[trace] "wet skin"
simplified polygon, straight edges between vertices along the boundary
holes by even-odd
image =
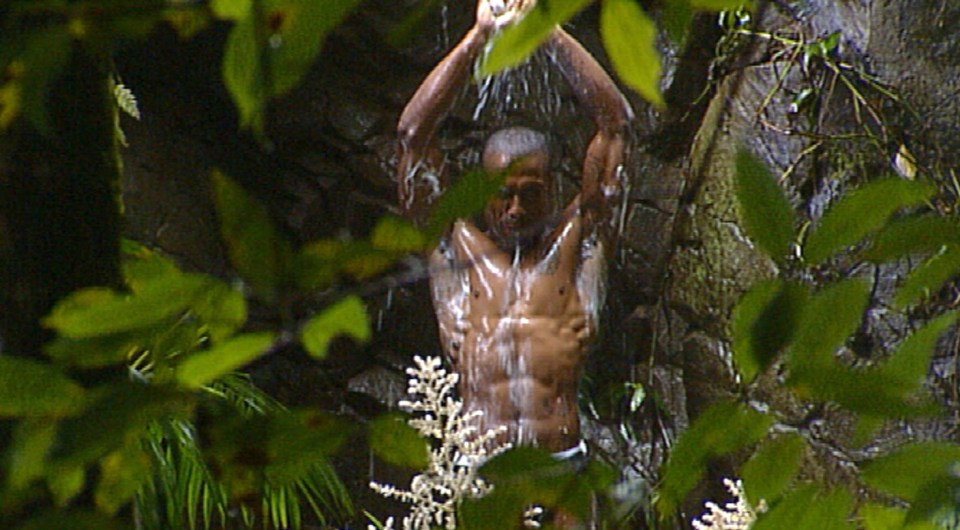
[[[465,219],[455,223],[444,243],[431,255],[431,285],[443,349],[461,376],[460,389],[467,410],[484,410],[480,425],[482,430],[503,426],[507,428],[500,441],[540,446],[555,453],[577,445],[580,439],[577,405],[577,389],[587,349],[596,331],[597,309],[602,303],[602,254],[594,238],[584,238],[584,224],[580,215],[564,215],[554,227],[546,227],[550,201],[544,160],[525,160],[512,166],[499,196],[490,201],[485,212],[486,233]]]

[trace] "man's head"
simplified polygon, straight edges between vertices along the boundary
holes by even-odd
[[[551,212],[550,190],[549,154],[546,138],[540,133],[524,127],[513,127],[497,131],[487,140],[483,154],[483,167],[489,172],[507,171],[501,191],[487,205],[484,215],[488,230],[497,238],[504,242],[517,243],[529,242],[541,233]]]

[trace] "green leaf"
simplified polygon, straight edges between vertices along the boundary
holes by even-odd
[[[266,352],[275,340],[275,335],[270,332],[261,332],[236,336],[208,350],[192,354],[176,367],[176,377],[179,383],[188,388],[198,388],[211,382],[221,376],[244,366]]]
[[[725,401],[714,404],[707,408],[680,437],[669,458],[664,472],[658,505],[660,513],[669,514],[673,512],[691,489],[697,484],[704,474],[708,463],[713,458],[727,454],[762,439],[766,434],[772,422],[771,417],[734,402]]]
[[[892,214],[903,208],[918,205],[931,198],[936,192],[936,187],[931,184],[894,178],[886,178],[871,182],[852,192],[834,205],[824,216],[808,238],[804,246],[804,256],[811,265],[818,265],[845,248],[856,244],[871,233],[880,229]]]
[[[927,376],[931,361],[938,341],[943,334],[957,322],[957,316],[954,311],[940,316],[928,322],[921,328],[917,330],[902,342],[892,356],[878,368],[883,373],[893,389],[905,396],[921,388]]]
[[[207,287],[191,304],[191,308],[195,314],[204,324],[204,330],[215,344],[236,333],[247,320],[247,304],[242,292],[215,278],[209,276]]]
[[[44,346],[44,352],[53,359],[64,364],[84,368],[102,367],[126,362],[129,355],[141,345],[152,339],[153,335],[150,330],[143,329],[130,332],[118,333],[104,336],[79,339],[73,339],[62,337],[58,337]]]
[[[761,499],[769,504],[779,499],[796,475],[800,468],[806,447],[805,441],[797,434],[787,434],[765,442],[753,455],[742,468],[740,472],[742,477],[747,498],[752,506],[758,506]]]
[[[92,338],[153,327],[181,314],[210,286],[205,276],[199,275],[169,275],[150,283],[134,295],[122,294],[103,288],[89,288],[74,292],[55,306],[50,315],[43,319],[44,325],[57,331],[61,336],[73,339]]]
[[[486,55],[481,58],[479,71],[481,76],[486,77],[505,69],[519,64],[533,53],[547,38],[556,26],[565,22],[571,18],[588,4],[591,0],[552,0],[548,2],[539,2],[518,22],[493,35]]]
[[[664,4],[660,20],[660,24],[667,32],[670,37],[675,43],[682,44],[685,40],[693,18],[694,12],[689,0],[669,0]]]
[[[960,479],[955,473],[948,476],[940,476],[926,482],[919,490],[915,500],[911,504],[906,519],[906,523],[911,523],[934,520],[939,514],[954,514],[955,519],[958,508],[957,499],[960,494]]]
[[[605,0],[602,4],[600,24],[601,37],[612,64],[621,80],[651,103],[661,108],[666,105],[659,87],[661,72],[660,56],[656,46],[657,31],[654,23],[633,0]]]
[[[425,440],[421,438],[417,431],[408,425],[402,416],[396,415],[384,415],[370,422],[368,429],[368,434],[370,447],[379,458],[393,465],[415,469],[426,469],[428,462],[428,449]]]
[[[231,19],[236,20],[248,16],[251,11],[253,0],[211,0],[210,7],[215,16],[222,19]]]
[[[770,170],[742,147],[736,154],[736,192],[744,227],[748,236],[770,257],[782,265],[790,251],[791,244],[794,239],[796,220],[794,211]]]
[[[955,218],[936,215],[926,215],[922,216],[909,216],[891,221],[878,232],[870,245],[861,255],[862,259],[875,263],[880,263],[906,257],[914,254],[936,252],[946,245],[955,245],[960,242],[960,222]]]
[[[33,481],[43,476],[46,470],[47,459],[56,439],[57,425],[55,421],[44,418],[39,419],[29,419],[18,422],[14,428],[12,442],[8,447],[9,469],[8,467],[7,484],[16,491],[25,488]]]
[[[484,209],[491,197],[498,191],[504,180],[504,174],[489,175],[484,170],[474,170],[461,177],[441,198],[436,205],[425,230],[428,240],[436,240],[457,219],[468,217]]]
[[[96,505],[101,512],[114,516],[118,510],[132,500],[134,496],[145,482],[151,478],[150,472],[151,468],[149,458],[135,441],[109,454],[101,460],[99,480],[94,493],[94,500]]]
[[[271,77],[269,97],[278,96],[286,93],[297,85],[312,65],[321,49],[327,34],[334,28],[359,4],[359,0],[344,0],[321,2],[314,0],[265,0],[264,24],[267,37],[267,58],[269,62],[268,72]]]
[[[255,18],[251,12],[238,19],[228,35],[223,56],[222,72],[224,83],[239,112],[241,127],[249,128],[256,133],[262,132],[265,106],[267,95],[266,81],[261,77],[262,69],[261,57],[256,35],[256,27]]]
[[[77,413],[82,408],[85,398],[84,389],[54,366],[30,359],[0,355],[0,417],[62,417]]]
[[[910,273],[906,280],[897,293],[894,300],[894,307],[900,309],[917,302],[922,298],[937,292],[942,289],[945,283],[955,276],[960,269],[960,245],[949,245],[941,252],[926,261]]]
[[[85,465],[106,455],[134,439],[140,439],[150,423],[168,415],[189,403],[187,395],[169,388],[158,385],[147,385],[139,383],[114,381],[98,391],[100,397],[84,409],[82,414],[68,418],[61,423],[57,464],[70,468]]]
[[[774,506],[767,513],[759,515],[751,530],[781,530],[787,528],[794,530],[845,530],[854,528],[849,519],[853,502],[852,495],[844,489],[835,489],[829,492],[824,492],[816,485],[806,485],[795,490]]]
[[[374,229],[371,238],[371,244],[376,248],[389,251],[402,252],[416,252],[424,249],[426,245],[426,240],[423,234],[409,221],[393,216],[388,215],[381,218]]]
[[[755,9],[753,0],[690,0],[690,4],[694,9],[708,11],[732,11],[745,8],[751,10]]]
[[[292,411],[278,415],[270,420],[269,433],[269,440],[266,445],[267,454],[270,464],[265,474],[273,486],[291,485],[306,476],[316,463],[326,463],[326,457],[336,452],[354,433],[351,425],[326,412],[306,409]],[[254,445],[263,441],[251,440]]]
[[[322,358],[326,356],[328,347],[331,340],[338,335],[347,335],[361,342],[368,340],[371,334],[370,324],[362,301],[358,296],[350,295],[323,310],[320,314],[312,318],[306,325],[301,333],[301,339],[308,352],[316,358]]]
[[[870,286],[866,281],[856,278],[848,278],[827,287],[817,294],[807,303],[791,349],[790,364],[798,381],[810,382],[804,378],[804,371],[835,365],[834,355],[850,335],[860,327],[870,294]]]
[[[891,454],[877,459],[864,466],[862,478],[866,484],[880,491],[894,495],[908,502],[915,502],[928,482],[949,478],[960,461],[960,445],[939,442],[924,442],[910,444]]]
[[[745,383],[749,383],[775,359],[777,354],[789,344],[802,314],[808,295],[807,289],[800,284],[786,283],[777,279],[757,283],[744,295],[734,310],[732,321],[733,335],[733,355],[736,366]]]
[[[20,60],[23,66],[22,76],[18,81],[20,86],[19,95],[21,99],[20,106],[23,114],[38,131],[46,135],[52,133],[49,113],[47,107],[47,96],[53,83],[59,78],[71,55],[72,39],[66,25],[56,25],[43,29],[30,32],[26,39]]]
[[[232,264],[243,278],[250,283],[259,296],[268,302],[276,299],[277,294],[288,268],[291,252],[288,242],[280,237],[277,233],[264,207],[250,196],[245,190],[219,171],[214,171],[211,176],[213,184],[215,201],[220,220],[221,234],[227,245]]]
[[[82,491],[85,483],[85,472],[83,466],[60,466],[53,472],[48,474],[47,478],[49,488],[53,496],[55,504],[59,507],[64,507],[75,497]]]
[[[936,530],[937,528],[934,524],[924,521],[912,524],[906,524],[907,510],[900,508],[882,505],[875,503],[867,503],[860,507],[859,513],[863,526],[864,530]]]

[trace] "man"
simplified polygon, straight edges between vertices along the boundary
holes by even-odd
[[[546,139],[539,132],[517,127],[498,131],[487,141],[481,161],[487,173],[506,172],[502,192],[488,203],[480,226],[464,218],[453,223],[430,257],[431,288],[444,352],[460,376],[459,391],[467,410],[482,410],[481,431],[505,426],[501,442],[542,447],[562,458],[585,456],[578,417],[577,390],[587,350],[597,331],[597,314],[603,302],[605,259],[613,243],[611,215],[621,196],[621,179],[627,126],[634,113],[611,79],[578,42],[558,27],[544,44],[583,107],[590,113],[598,128],[585,153],[580,193],[557,217],[552,213],[550,159]],[[425,79],[407,105],[398,123],[399,149],[398,193],[401,208],[408,217],[420,222],[448,185],[445,165],[434,134],[472,74],[474,64],[493,31],[516,18],[517,9],[494,14],[487,0],[479,0],[476,24]]]

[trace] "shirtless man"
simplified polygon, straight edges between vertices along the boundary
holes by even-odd
[[[558,26],[545,45],[581,104],[593,117],[597,130],[585,153],[580,194],[557,216],[552,211],[548,145],[542,134],[523,128],[502,129],[489,138],[481,160],[487,173],[507,173],[499,194],[489,202],[479,223],[464,219],[454,222],[429,258],[432,293],[443,350],[460,376],[459,391],[467,410],[483,410],[480,432],[502,426],[507,429],[500,441],[541,447],[565,458],[583,454],[577,403],[578,386],[587,350],[596,333],[598,312],[603,302],[605,259],[612,245],[611,212],[620,199],[626,128],[634,115],[627,101],[595,59],[574,39]],[[399,146],[398,191],[401,208],[407,216],[420,223],[448,184],[444,161],[435,137],[436,130],[473,73],[474,64],[494,29],[514,19],[516,11],[495,15],[487,0],[479,0],[476,24],[424,80],[404,110],[398,125]]]

